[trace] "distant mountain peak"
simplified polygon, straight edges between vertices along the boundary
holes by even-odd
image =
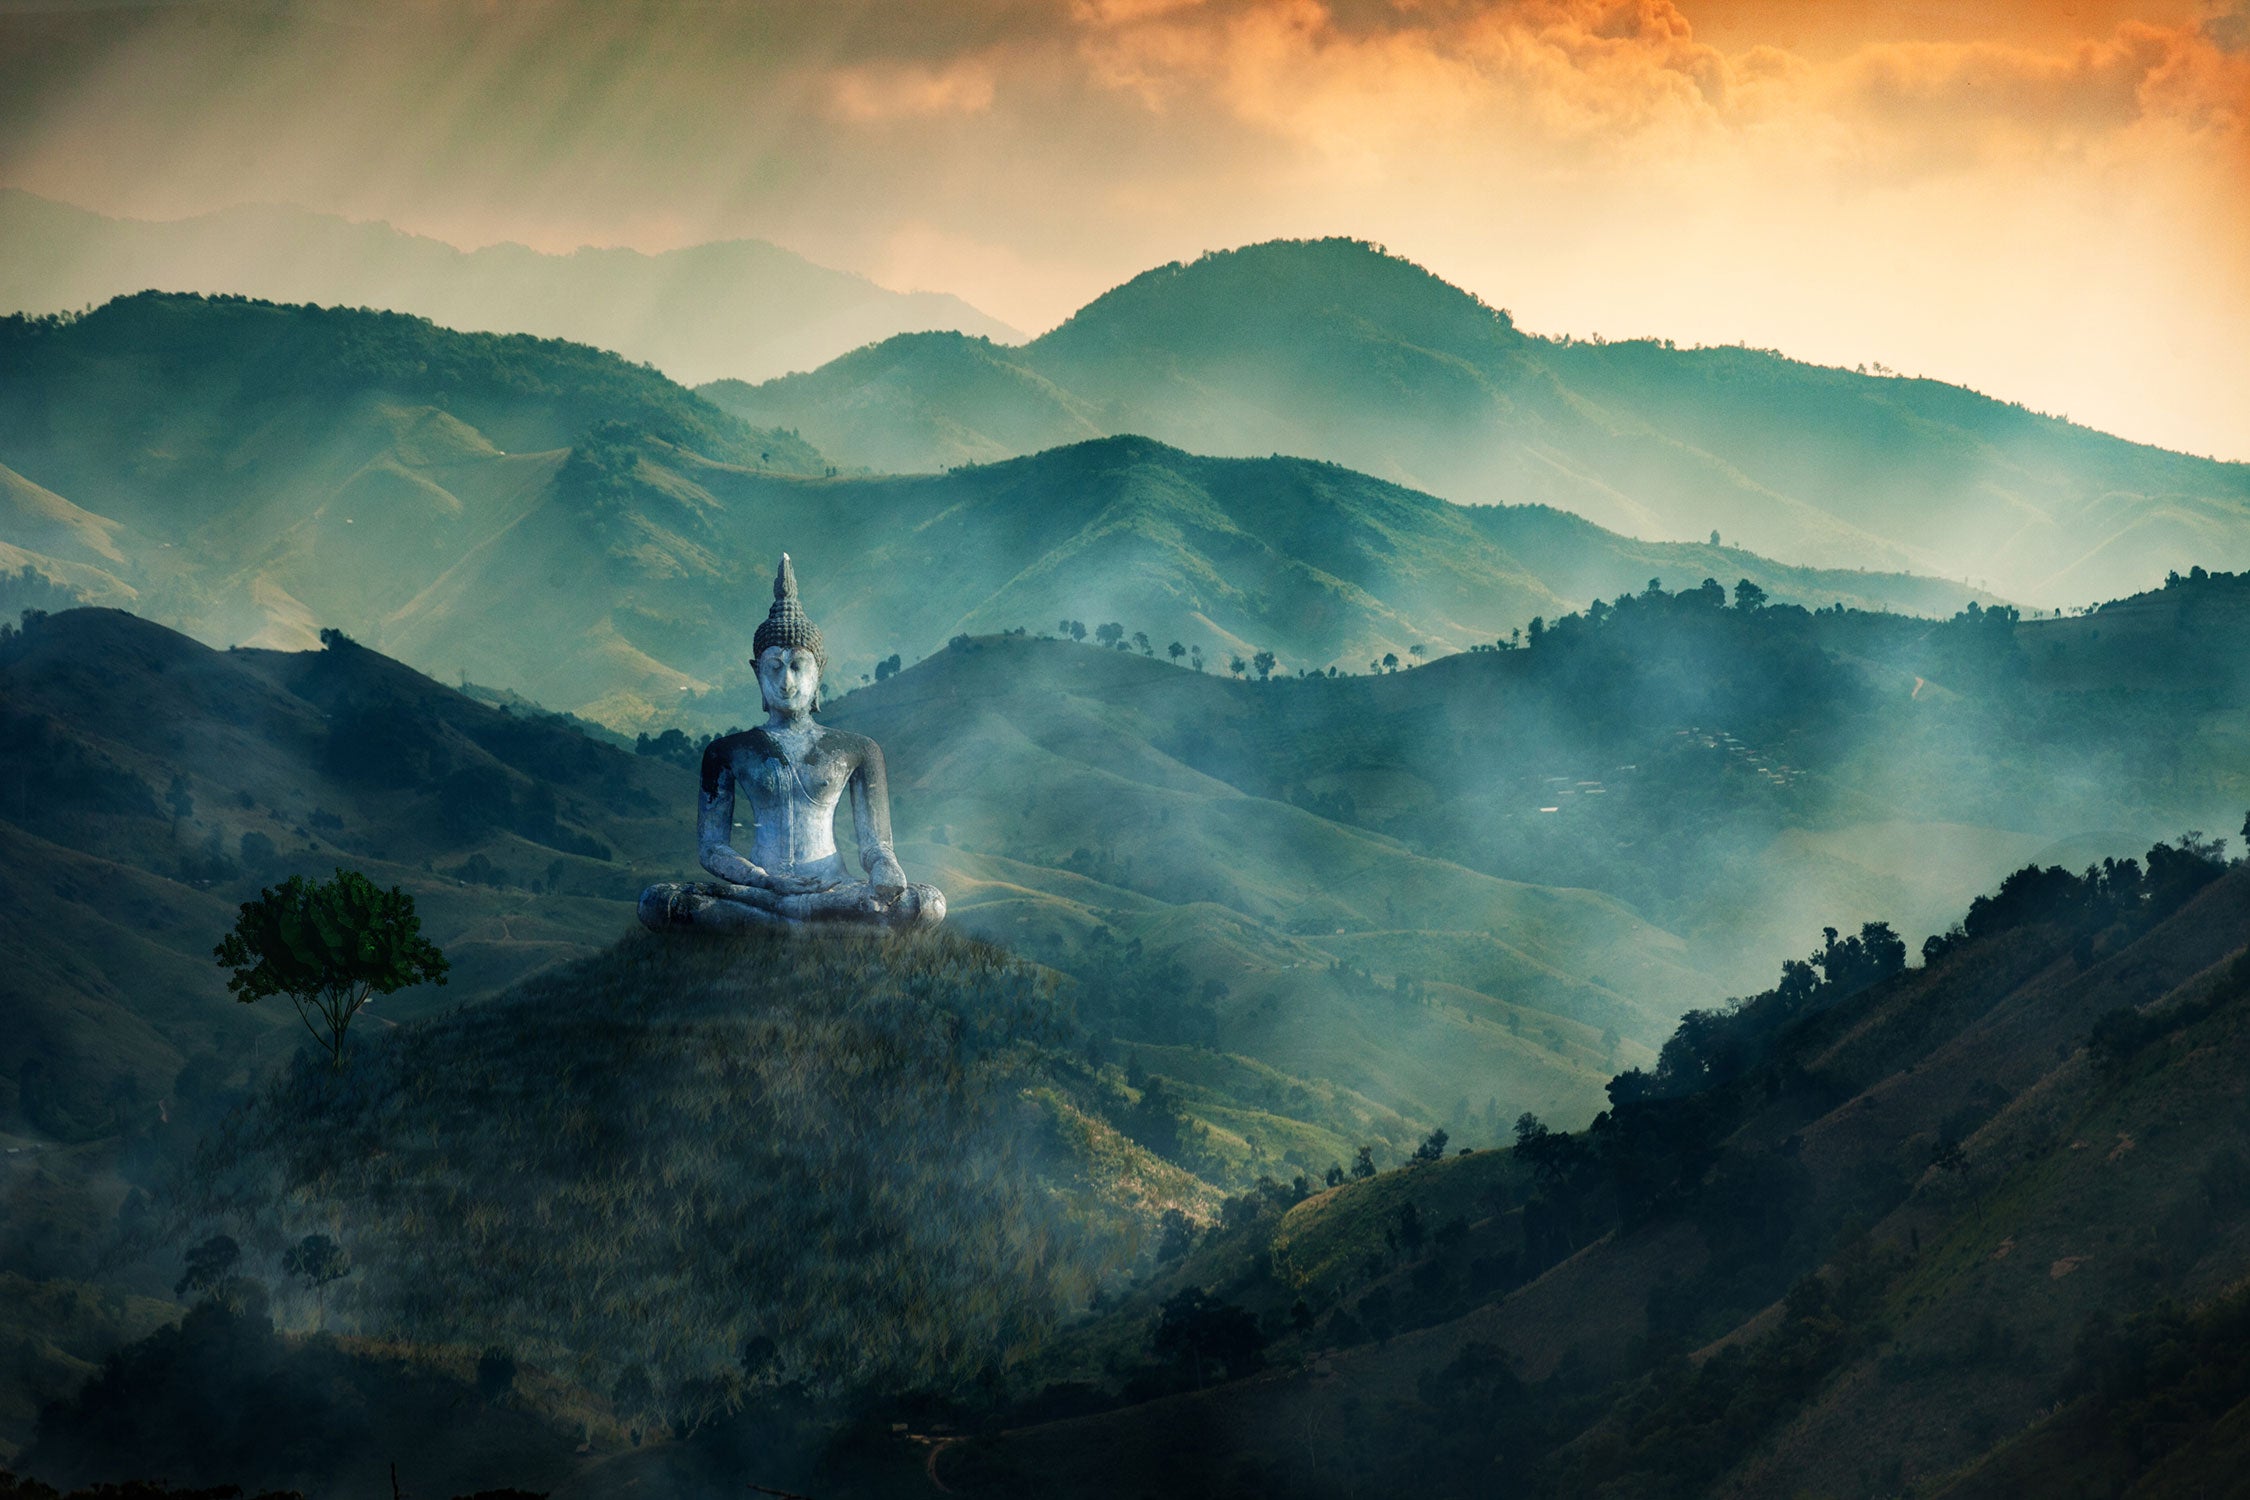
[[[861,274],[825,267],[770,241],[743,236],[652,254],[629,248],[589,246],[554,255],[511,242],[467,249],[381,221],[358,221],[289,204],[243,204],[173,221],[112,218],[15,189],[0,189],[0,310],[38,313],[86,306],[146,288],[249,296],[276,302],[383,308],[425,316],[450,328],[559,337],[618,352],[690,383],[728,376],[758,380],[820,365],[843,353],[901,333],[944,328],[1016,342],[1020,332],[947,293],[891,291]]]
[[[1376,325],[1399,327],[1440,347],[1465,335],[1479,341],[1496,335],[1520,341],[1509,314],[1375,243],[1345,236],[1316,239],[1278,239],[1227,250],[1210,251],[1190,262],[1173,262],[1145,272],[1097,298],[1031,346],[1066,346],[1090,332],[1120,329],[1137,339],[1133,324],[1171,331],[1170,311],[1223,326],[1348,313]]]

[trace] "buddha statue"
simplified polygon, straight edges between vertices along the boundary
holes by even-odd
[[[711,930],[841,924],[892,930],[937,925],[946,907],[939,890],[907,881],[893,851],[883,757],[874,741],[814,721],[825,658],[823,639],[800,605],[792,562],[784,553],[777,570],[772,608],[755,634],[753,659],[767,718],[762,726],[716,739],[704,751],[700,774],[698,859],[712,881],[652,885],[640,895],[639,918],[650,930]],[[863,880],[853,881],[837,849],[833,829],[835,810],[848,790]],[[734,848],[738,797],[748,800],[752,834],[748,857]]]

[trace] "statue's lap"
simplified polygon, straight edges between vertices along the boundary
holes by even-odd
[[[896,900],[884,905],[870,884],[847,884],[816,892],[778,894],[757,888],[709,882],[652,884],[639,897],[639,919],[652,931],[711,931],[853,925],[889,931],[936,926],[945,916],[945,897],[933,886],[910,882]]]

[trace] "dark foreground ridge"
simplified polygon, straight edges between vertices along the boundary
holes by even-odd
[[[2052,1493],[2066,1475],[2166,1500],[2237,1466],[2250,1374],[2231,1341],[2250,1264],[2250,1123],[2237,1082],[2250,1061],[2250,867],[2186,839],[2080,873],[2028,867],[1978,903],[1913,966],[1887,928],[1831,935],[1763,994],[1685,1019],[1654,1065],[1615,1078],[1609,1110],[1582,1132],[1519,1118],[1510,1149],[1454,1153],[1440,1131],[1403,1167],[1260,1185],[1217,1206],[1100,1123],[1102,1081],[1043,975],[958,935],[688,946],[639,935],[480,1007],[394,1034],[339,1077],[309,1065],[278,1081],[203,1156],[196,1210],[236,1230],[253,1270],[311,1224],[337,1229],[361,1259],[317,1316],[389,1330],[389,1340],[271,1331],[260,1287],[238,1277],[47,1414],[24,1467],[74,1482],[102,1471],[336,1487],[445,1378],[458,1394],[442,1429],[465,1443],[503,1416],[524,1434],[512,1483],[683,1496],[729,1476],[819,1495],[1207,1495],[1488,1494],[1496,1465],[1520,1494]],[[230,1446],[198,1392],[241,1390],[245,1413],[297,1382],[229,1384],[323,1360],[343,1448]],[[312,1294],[275,1289],[276,1315]]]

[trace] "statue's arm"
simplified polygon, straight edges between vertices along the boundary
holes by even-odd
[[[701,769],[698,833],[699,858],[703,868],[718,878],[738,885],[768,885],[767,874],[731,847],[735,798],[733,774],[716,741],[705,748]]]
[[[885,768],[881,750],[873,741],[867,741],[849,783],[860,861],[870,884],[888,898],[895,897],[907,883],[893,850]]]

